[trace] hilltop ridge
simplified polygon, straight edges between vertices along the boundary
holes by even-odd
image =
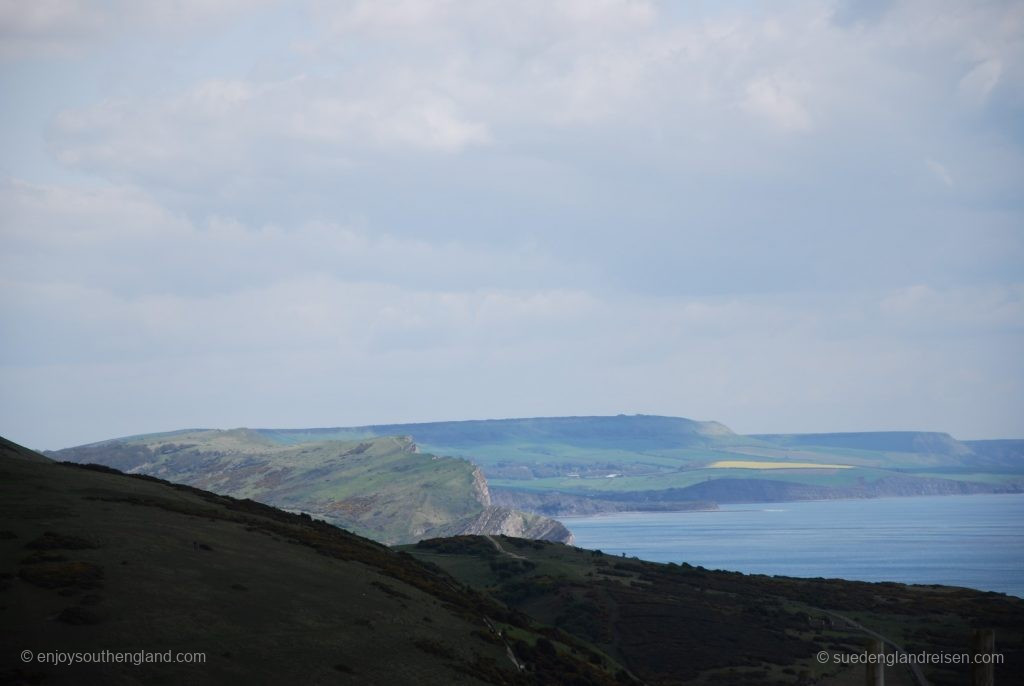
[[[154,445],[161,449],[199,434],[223,443],[240,440],[253,453],[275,453],[300,462],[306,452],[327,450],[331,446],[385,443],[400,451],[421,448],[424,454],[462,459],[480,469],[479,480],[467,471],[462,484],[485,479],[490,496],[475,498],[484,508],[498,506],[548,517],[625,510],[685,510],[717,507],[717,503],[783,501],[787,500],[1013,492],[1024,492],[1024,440],[960,441],[947,433],[903,431],[741,435],[719,422],[665,416],[621,415],[605,416],[537,417],[298,429],[237,429],[219,433],[183,431],[117,439],[52,453],[79,461],[79,455],[120,452],[124,446]],[[552,533],[546,524],[493,512],[475,521],[514,522],[503,533],[568,537],[568,532]],[[334,519],[369,534],[362,521]],[[480,516],[480,511],[463,508],[454,519]],[[412,527],[406,536],[429,535],[428,528]],[[210,480],[193,482],[215,489],[221,487]],[[111,454],[101,459],[117,467],[117,457]],[[146,470],[160,467],[135,465],[128,468]],[[421,502],[420,493],[413,491],[411,502]],[[289,499],[273,501],[289,508]],[[339,516],[321,507],[324,516]],[[404,540],[390,534],[382,540]],[[392,470],[393,479],[403,471]]]
[[[484,474],[467,460],[422,453],[409,436],[390,436],[351,441],[328,440],[315,443],[281,444],[252,429],[193,430],[111,440],[47,453],[51,458],[81,463],[95,463],[132,473],[141,473],[236,497],[249,498],[297,512],[305,512],[387,544],[412,542],[433,536],[466,533],[489,533],[572,542],[571,533],[557,521],[493,504]]]

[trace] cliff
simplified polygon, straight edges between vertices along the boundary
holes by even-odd
[[[473,518],[457,523],[451,527],[451,531],[440,535],[503,535],[519,538],[541,540],[563,543],[571,545],[574,541],[573,534],[562,523],[541,515],[519,511],[503,507],[489,506]]]

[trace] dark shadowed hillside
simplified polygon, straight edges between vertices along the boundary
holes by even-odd
[[[4,440],[0,452],[0,681],[30,684],[134,683],[501,684],[512,686],[574,684],[848,684],[860,680],[855,668],[815,662],[816,652],[859,652],[870,629],[908,650],[960,652],[973,628],[995,628],[1006,663],[997,684],[1020,662],[1024,601],[999,594],[949,588],[753,576],[619,558],[554,543],[495,536],[464,536],[431,540],[396,551],[309,517],[144,476],[122,474],[105,467],[53,463]],[[201,654],[201,661],[174,663],[49,665],[36,656],[52,651]],[[963,683],[964,669],[942,668],[928,671],[934,684]],[[910,684],[906,675],[895,669],[886,683]]]
[[[0,683],[48,684],[225,683],[280,684],[453,684],[614,683],[616,663],[569,637],[545,639],[547,629],[485,595],[463,586],[436,568],[325,523],[246,500],[238,500],[146,477],[122,475],[111,470],[53,463],[4,440],[0,450]],[[84,664],[55,666],[20,660],[21,651],[201,652],[205,656],[200,664]],[[498,632],[551,647],[525,667]]]
[[[760,686],[768,684],[813,684],[839,686],[864,684],[863,668],[818,662],[817,652],[859,653],[872,630],[905,651],[953,654],[967,650],[974,628],[994,628],[1006,663],[997,672],[996,684],[1015,683],[1016,666],[1024,659],[1024,601],[1003,595],[962,589],[749,575],[714,571],[688,565],[650,563],[564,546],[499,537],[463,537],[426,541],[404,549],[451,572],[457,578],[558,629],[592,643],[650,684],[718,684]],[[926,667],[926,676],[935,686],[968,684],[968,670],[963,664]],[[906,666],[887,670],[886,684],[918,684]]]

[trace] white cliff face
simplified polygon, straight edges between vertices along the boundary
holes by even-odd
[[[461,524],[455,534],[462,535],[504,535],[512,537],[560,542],[571,545],[574,541],[573,535],[561,522],[542,516],[501,507],[489,506],[477,516]]]
[[[545,540],[570,544],[574,541],[573,535],[562,523],[544,516],[503,507],[494,506],[486,479],[479,467],[473,469],[472,493],[474,498],[484,506],[483,511],[469,520],[465,520],[457,525],[454,534],[503,535],[521,538]]]
[[[487,482],[480,468],[476,467],[473,471],[473,481],[472,490],[474,498],[486,508],[492,506],[492,501]]]

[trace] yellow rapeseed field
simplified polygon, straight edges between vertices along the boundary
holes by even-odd
[[[853,468],[849,465],[829,464],[802,462],[775,462],[751,460],[722,460],[711,463],[708,467],[713,468],[758,469],[846,469]]]

